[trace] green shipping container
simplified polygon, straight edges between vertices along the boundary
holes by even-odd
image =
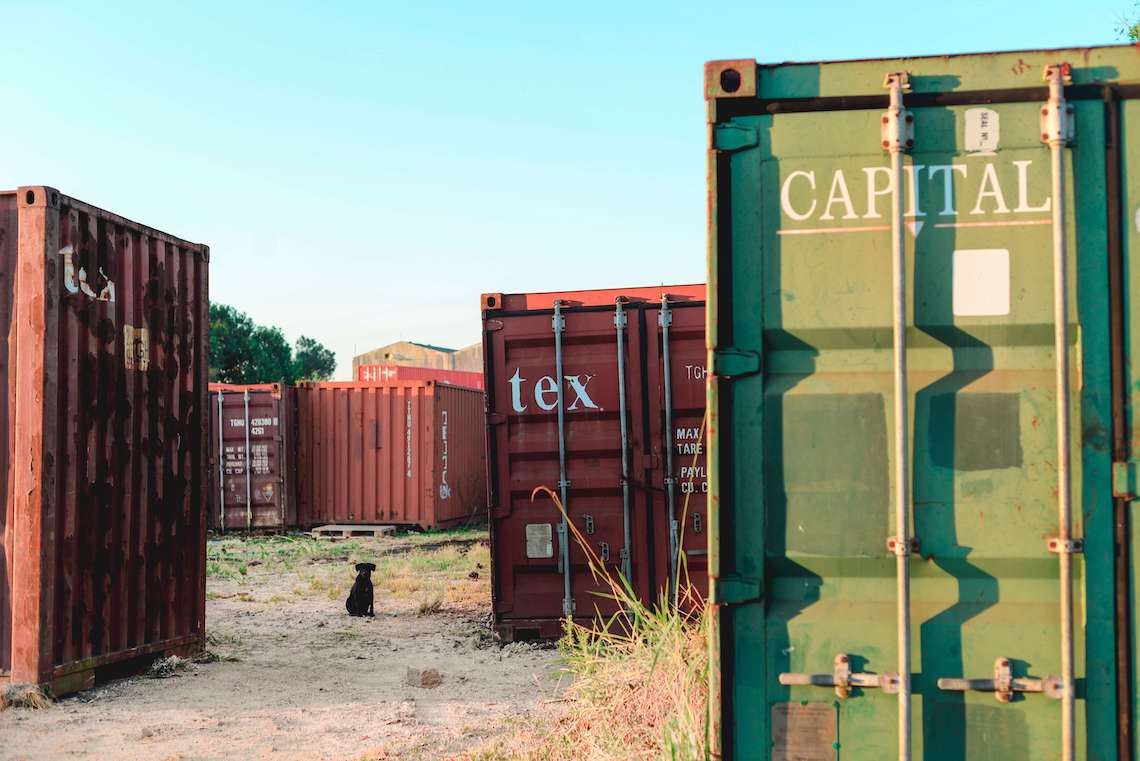
[[[709,125],[709,359],[710,567],[716,616],[712,637],[715,750],[726,758],[816,761],[906,758],[948,761],[1134,758],[1136,555],[1140,550],[1140,521],[1130,520],[1138,488],[1140,370],[1132,364],[1140,342],[1140,216],[1140,47],[1114,47],[827,63],[759,65],[753,60],[717,61],[705,67]]]

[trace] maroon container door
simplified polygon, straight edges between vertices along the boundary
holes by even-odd
[[[224,525],[225,530],[283,529],[286,524],[287,485],[286,418],[281,398],[269,391],[251,391],[217,390],[212,397],[216,484],[214,526]]]
[[[540,619],[556,622],[563,616],[564,578],[561,562],[560,512],[546,495],[531,501],[532,490],[543,485],[558,493],[560,480],[555,337],[552,311],[489,315],[485,347],[489,369],[488,407],[495,484],[493,521],[496,616],[501,624]],[[563,400],[569,516],[595,553],[615,576],[620,572],[625,530],[617,342],[614,307],[570,308],[563,309]],[[642,365],[644,322],[640,309],[627,304],[625,363],[631,488],[629,498],[632,582],[639,595],[650,595],[654,583],[649,541],[645,459],[636,457],[647,432]],[[585,549],[571,537],[569,541],[571,592],[576,618],[613,614],[617,603],[600,596],[609,589],[592,578]]]
[[[662,548],[658,562],[659,579],[668,579],[673,572],[680,581],[681,599],[694,603],[707,596],[707,480],[703,426],[706,404],[705,384],[707,353],[705,346],[705,317],[704,302],[669,300],[667,312],[669,325],[661,325],[661,308],[654,309],[650,324],[654,332],[649,359],[651,388],[654,399],[652,450],[666,467],[655,473],[654,489],[663,492],[661,520],[657,522],[657,546]],[[673,508],[676,540],[671,535],[668,507],[667,448],[672,449]],[[668,349],[671,407],[671,427],[667,428],[664,343],[667,337]],[[673,555],[674,540],[680,544],[680,553]]]
[[[71,199],[47,187],[18,189],[19,266],[15,282],[18,336],[14,361],[8,353],[16,387],[15,440],[12,457],[15,540],[12,680],[51,683],[58,693],[90,685],[96,666],[149,653],[194,648],[204,635],[205,526],[208,407],[206,383],[208,250]]]

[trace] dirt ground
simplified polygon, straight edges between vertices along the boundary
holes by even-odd
[[[166,663],[171,673],[120,680],[62,700],[46,710],[15,708],[0,712],[0,759],[281,759],[437,759],[460,755],[511,729],[513,720],[537,711],[554,713],[563,684],[556,650],[519,643],[502,647],[492,641],[486,625],[489,607],[488,558],[484,533],[456,532],[333,543],[298,538],[210,542],[206,662]],[[372,560],[378,564],[375,619],[350,618],[343,608],[356,560]],[[442,681],[435,687],[409,685],[409,670],[437,669]]]

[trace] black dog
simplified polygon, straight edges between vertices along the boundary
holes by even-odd
[[[358,573],[346,602],[346,609],[351,616],[374,616],[374,592],[370,574],[377,569],[373,563],[359,563],[354,567]]]

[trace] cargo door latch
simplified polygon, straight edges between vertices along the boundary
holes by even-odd
[[[898,693],[899,678],[894,674],[852,673],[849,654],[839,652],[834,659],[834,668],[832,674],[786,673],[779,673],[778,682],[784,686],[816,686],[833,687],[838,698],[845,699],[849,697],[852,688],[880,688],[886,693]]]
[[[713,351],[713,374],[722,379],[735,379],[752,375],[759,373],[761,369],[761,361],[760,354],[754,351],[730,347]]]
[[[1049,676],[1042,678],[1014,677],[1009,658],[1000,657],[995,660],[993,679],[941,678],[937,680],[937,687],[944,691],[974,691],[993,692],[996,699],[1003,703],[1009,703],[1016,692],[1030,692],[1043,693],[1050,698],[1059,699],[1064,691],[1064,685],[1061,679]]]

